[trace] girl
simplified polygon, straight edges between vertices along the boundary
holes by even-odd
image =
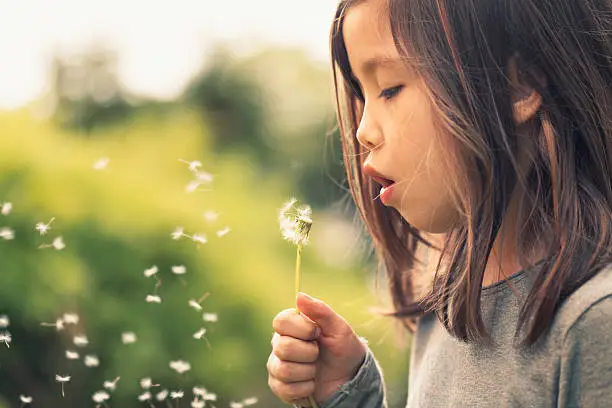
[[[612,247],[612,2],[606,0],[341,0],[331,32],[333,68],[344,157],[351,191],[387,274],[395,309],[392,314],[414,330],[407,407],[611,407],[612,401]],[[375,408],[386,406],[382,374],[370,350],[342,318],[323,302],[300,294],[296,301],[301,314],[284,310],[274,320],[273,350],[268,363],[270,388],[284,401],[310,407],[312,400],[324,408]],[[429,266],[432,271],[424,291],[417,291],[416,272]],[[436,262],[425,263],[428,253]]]

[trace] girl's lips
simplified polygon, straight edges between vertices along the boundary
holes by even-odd
[[[382,187],[379,195],[382,203],[385,205],[387,205],[390,203],[392,196],[395,184],[396,183],[392,183],[391,185],[385,186]]]

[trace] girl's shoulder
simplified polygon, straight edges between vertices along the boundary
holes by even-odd
[[[602,269],[594,276],[572,293],[561,305],[556,314],[552,329],[562,336],[563,339],[567,337],[568,333],[581,329],[590,328],[609,332],[612,328],[612,263]]]

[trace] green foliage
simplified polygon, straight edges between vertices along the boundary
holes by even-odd
[[[103,381],[121,377],[109,403],[113,407],[147,406],[137,402],[140,377],[151,377],[164,388],[185,390],[188,399],[192,385],[202,385],[219,396],[217,408],[253,395],[259,397],[261,407],[283,407],[267,387],[266,361],[270,352],[271,320],[277,312],[294,305],[293,280],[295,248],[281,239],[277,223],[277,208],[295,191],[283,171],[270,172],[263,179],[255,169],[253,156],[238,152],[215,152],[212,146],[222,131],[203,122],[200,115],[186,109],[161,117],[145,113],[132,118],[127,125],[97,130],[99,137],[85,139],[45,121],[34,121],[25,111],[0,115],[1,142],[0,202],[11,201],[15,207],[9,216],[0,216],[0,227],[9,226],[15,230],[15,240],[0,242],[0,313],[11,317],[12,348],[0,347],[0,396],[0,406],[19,406],[18,394],[32,395],[39,407],[95,406],[90,396],[102,387]],[[367,307],[377,303],[357,265],[347,262],[335,267],[326,263],[314,244],[303,251],[303,290],[330,303],[368,339],[386,371],[388,384],[405,387],[405,364],[398,364],[398,350],[389,346],[390,323],[369,313]],[[185,193],[185,185],[193,177],[181,159],[202,161],[203,169],[215,175],[210,192]],[[81,317],[79,324],[58,332],[39,323],[52,322],[64,312],[77,312]],[[161,305],[145,303],[145,296],[153,291],[155,281],[142,273],[154,264],[159,267]],[[205,311],[218,313],[218,323],[204,323],[201,314],[188,306],[188,300],[207,292],[211,295],[201,303]],[[80,361],[67,361],[64,350],[73,348],[83,354],[97,354],[101,367],[88,368]],[[170,234],[179,225],[189,233],[206,233],[209,242],[200,246],[188,239],[172,240]],[[192,370],[181,376],[169,368],[169,361],[180,359],[191,362]],[[313,243],[325,228],[323,210],[314,210]],[[61,234],[67,245],[63,251],[36,248]],[[55,216],[50,233],[42,237],[33,229],[36,222],[45,222]],[[63,399],[54,374],[73,375]],[[72,335],[86,333],[91,344],[82,350],[72,345]],[[139,339],[134,345],[121,344],[121,332],[134,331]],[[191,337],[201,327],[207,327],[210,346]],[[91,165],[102,156],[111,158],[107,170],[95,171]],[[184,282],[170,272],[171,265],[186,265]],[[207,222],[201,214],[208,209],[220,212],[218,222]],[[228,225],[232,230],[220,238],[214,232]],[[338,236],[339,241],[354,237]]]

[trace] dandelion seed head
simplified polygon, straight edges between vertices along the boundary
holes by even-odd
[[[178,361],[171,361],[169,365],[170,365],[170,369],[171,368],[180,374],[182,374],[190,370],[191,368],[190,364],[188,362],[180,360],[176,360]]]
[[[144,274],[144,276],[148,278],[154,275],[158,272],[158,267],[155,265],[153,265],[153,266],[147,269],[145,269]]]
[[[298,208],[294,208],[297,201],[294,197],[285,203],[279,211],[279,222],[281,233],[283,238],[297,245],[306,245],[308,242],[309,235],[312,224],[312,211],[310,207],[306,205]]]
[[[0,229],[0,238],[4,239],[5,240],[13,240],[15,236],[14,230],[11,230],[13,229],[6,227],[4,227]]]
[[[147,295],[146,298],[146,302],[149,303],[161,303],[162,301],[161,297],[157,295]]]
[[[196,332],[193,336],[194,338],[199,340],[202,339],[206,332],[206,330],[205,328],[201,328],[200,330]]]
[[[182,237],[184,236],[184,229],[181,227],[177,227],[172,233],[171,235],[173,240],[178,240]]]
[[[151,393],[148,391],[146,391],[138,396],[138,400],[142,402],[142,401],[146,401],[151,399]]]
[[[216,233],[218,237],[222,237],[228,234],[231,230],[229,226],[217,231]]]
[[[71,380],[71,376],[62,376],[58,374],[56,374],[55,379],[56,382],[61,383],[65,383],[70,381]]]
[[[30,396],[28,396],[20,395],[20,400],[22,403],[23,404],[31,404],[33,400],[34,399]]]
[[[218,317],[217,313],[203,313],[203,320],[207,322],[216,322],[218,321]]]
[[[85,358],[84,362],[87,367],[95,367],[99,366],[99,359],[97,356],[93,355],[86,355]]]
[[[97,391],[97,392],[93,394],[92,398],[94,402],[98,403],[102,403],[110,399],[110,395],[105,391]]]
[[[79,320],[79,316],[77,314],[71,313],[65,313],[62,318],[63,322],[67,324],[78,324]]]
[[[0,328],[2,328],[3,329],[8,327],[10,323],[9,317],[6,315],[0,315]]]
[[[156,394],[156,398],[158,401],[162,401],[166,399],[168,396],[169,391],[165,389]]]
[[[179,399],[184,397],[184,392],[180,390],[176,391],[172,391],[170,394],[171,399]]]
[[[190,306],[196,310],[201,311],[202,309],[202,307],[196,300],[192,299],[188,301],[189,306]]]
[[[75,351],[67,350],[66,350],[65,354],[67,359],[71,360],[75,360],[79,359],[79,353]]]
[[[73,342],[76,346],[83,347],[88,345],[89,343],[88,338],[84,335],[77,335],[73,337]]]
[[[110,161],[110,159],[106,157],[102,157],[95,162],[94,163],[92,167],[96,170],[105,170],[108,165]]]
[[[136,342],[137,340],[135,333],[131,332],[125,332],[123,333],[122,334],[122,343],[125,344],[131,344]]]
[[[171,267],[172,273],[176,274],[177,275],[181,275],[186,273],[186,267],[183,265],[179,265],[177,266],[173,266]]]
[[[9,215],[12,210],[13,207],[12,203],[8,202],[6,202],[2,204],[0,211],[1,214],[5,216]]]

